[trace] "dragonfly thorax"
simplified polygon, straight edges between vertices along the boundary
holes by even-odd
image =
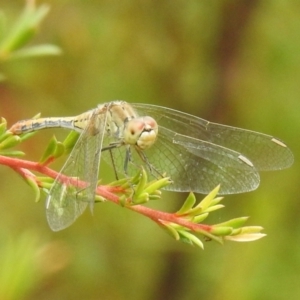
[[[155,142],[157,136],[158,130],[158,126],[156,122],[153,118],[149,117],[138,117],[140,118],[135,118],[128,121],[125,126],[124,131],[124,136],[123,136],[125,144],[135,145],[142,150],[144,150],[152,146]]]

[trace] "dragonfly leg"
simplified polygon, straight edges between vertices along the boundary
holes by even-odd
[[[110,148],[109,151],[110,156],[114,172],[116,180],[120,180],[119,179],[116,168],[113,155],[112,154],[112,149],[114,148]]]
[[[107,151],[108,149],[110,156],[113,167],[115,175],[116,180],[120,180],[119,179],[117,172],[115,163],[114,158],[112,154],[112,150],[116,148],[121,146],[122,144],[119,142],[115,142],[117,143],[112,143],[107,146],[108,147],[103,147],[101,150],[101,152]]]
[[[128,177],[128,162],[132,162],[131,149],[130,147],[126,147],[126,154],[124,162],[124,172],[127,177]]]
[[[157,179],[159,178],[157,177],[162,177],[161,178],[165,177],[165,175],[160,173],[149,161],[146,155],[143,151],[136,149],[139,155],[142,160],[147,166],[149,168],[149,172]],[[157,176],[153,173],[156,173],[158,176]]]

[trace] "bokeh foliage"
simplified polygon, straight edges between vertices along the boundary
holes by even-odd
[[[69,229],[58,233],[51,233],[46,223],[43,203],[35,204],[31,189],[10,170],[1,166],[1,183],[0,274],[4,265],[11,270],[10,278],[21,278],[20,283],[10,287],[15,293],[14,299],[233,299],[298,299],[300,295],[298,280],[300,273],[300,255],[298,249],[300,239],[299,206],[299,164],[297,158],[300,148],[298,134],[300,130],[299,101],[300,5],[295,1],[276,0],[272,1],[205,1],[191,0],[155,1],[49,0],[50,10],[31,45],[49,43],[58,45],[64,52],[61,56],[24,59],[0,63],[1,71],[7,78],[0,85],[0,113],[11,124],[17,120],[30,117],[39,112],[44,116],[74,115],[94,107],[99,103],[121,98],[129,102],[146,102],[171,107],[215,121],[268,133],[282,138],[292,149],[296,157],[293,168],[280,172],[263,174],[260,189],[251,193],[226,197],[226,212],[221,211],[216,221],[240,215],[251,215],[251,222],[265,226],[268,237],[255,243],[243,244],[227,244],[221,247],[213,243],[206,243],[204,252],[178,244],[164,235],[150,222],[133,213],[108,204],[97,204],[93,218],[88,212]],[[32,160],[39,158],[54,131],[39,133],[22,148]],[[24,1],[0,1],[0,7],[6,18],[2,19],[8,29],[18,17],[24,6]],[[154,204],[165,210],[178,209],[187,195],[166,192],[164,200]],[[103,163],[103,173],[108,181],[113,176]],[[57,135],[65,136],[67,132],[55,131]],[[32,266],[30,274],[22,271]],[[0,287],[1,295],[8,293]]]

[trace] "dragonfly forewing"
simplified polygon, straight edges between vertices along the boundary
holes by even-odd
[[[55,181],[49,193],[46,204],[46,213],[48,222],[52,230],[57,231],[65,228],[69,226],[81,215],[88,205],[93,209],[95,192],[97,184],[100,162],[102,145],[107,115],[106,112],[101,114],[95,110],[88,122],[86,127],[79,137],[70,155]]]
[[[240,153],[249,159],[254,165],[256,169],[260,171],[285,169],[289,167],[293,164],[294,158],[290,149],[282,142],[272,136],[244,129],[224,125],[210,122],[195,116],[164,107],[146,104],[134,104],[133,107],[141,114],[148,114],[155,118],[160,128],[164,127],[180,134],[201,140],[207,141],[233,150]]]

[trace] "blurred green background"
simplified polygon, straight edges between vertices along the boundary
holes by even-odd
[[[95,107],[99,103],[120,99],[130,102],[145,102],[173,108],[217,122],[267,133],[279,137],[287,143],[295,154],[295,162],[292,168],[278,172],[262,174],[261,186],[256,191],[246,194],[227,196],[224,201],[226,208],[215,214],[213,223],[244,215],[251,216],[248,224],[264,226],[267,237],[254,243],[225,243],[224,247],[212,242],[205,243],[204,251],[174,241],[148,219],[109,203],[96,205],[93,217],[88,211],[69,228],[57,233],[51,232],[46,222],[44,202],[34,203],[32,189],[11,169],[1,166],[0,237],[0,299],[7,299],[214,299],[300,299],[300,265],[299,176],[300,166],[298,161],[300,122],[300,2],[279,0],[226,1],[178,0],[149,1],[77,0],[45,0],[52,8],[31,44],[54,43],[64,50],[63,56],[11,61],[0,65],[7,79],[0,84],[0,114],[11,124],[20,119],[29,118],[39,112],[44,116],[75,115]],[[62,139],[68,132],[61,130],[42,131],[21,146],[29,160],[37,160],[54,131]],[[0,0],[0,8],[5,14],[8,29],[24,8],[24,0],[7,1]],[[157,209],[173,211],[180,206],[186,194],[164,193],[163,199],[153,205]],[[106,166],[102,174],[110,172]]]

